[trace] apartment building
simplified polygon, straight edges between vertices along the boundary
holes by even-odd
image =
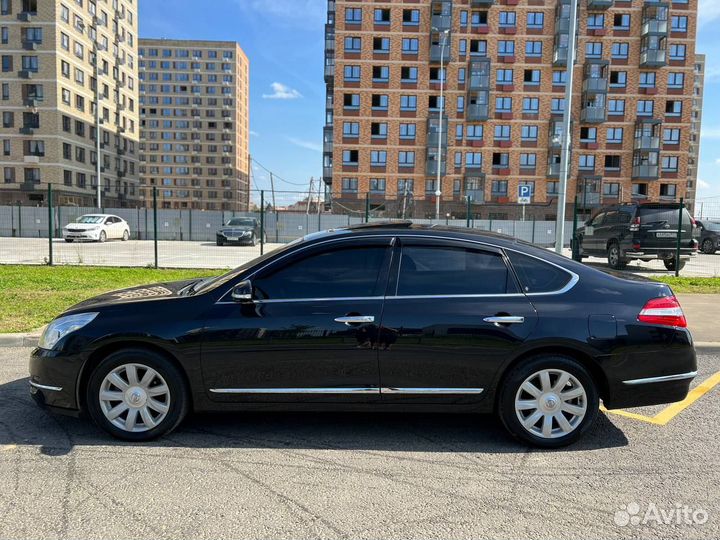
[[[0,204],[41,204],[46,200],[48,184],[53,185],[55,203],[66,205],[91,206],[97,205],[98,126],[100,131],[99,152],[101,202],[102,206],[135,206],[138,201],[138,146],[139,142],[137,68],[137,0],[0,0],[0,53],[2,61],[0,107],[2,111],[0,168],[4,174],[0,186]]]
[[[442,215],[465,216],[469,198],[472,215],[483,218],[514,218],[521,212],[517,203],[518,185],[530,186],[532,197],[527,216],[554,220],[559,186],[562,115],[565,107],[571,0],[406,0],[382,1],[330,0],[326,27],[325,76],[327,91],[323,165],[324,180],[336,211],[359,210],[367,204],[389,216],[434,217],[436,194],[439,186]],[[576,194],[585,212],[601,204],[637,200],[676,200],[690,193],[694,99],[695,55],[697,0],[650,1],[642,0],[578,0],[577,52],[574,73],[568,201],[568,216]]]
[[[152,187],[157,186],[158,205],[164,208],[248,211],[249,205],[249,62],[243,51],[236,42],[140,39],[140,160],[141,193],[148,206],[152,204]]]
[[[703,95],[704,89],[705,54],[696,54],[695,57],[691,120],[689,153],[688,164],[688,181],[685,199],[686,199],[690,208],[694,210],[696,198],[697,182],[699,163]]]

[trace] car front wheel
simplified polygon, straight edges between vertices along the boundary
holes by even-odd
[[[87,385],[86,400],[88,412],[97,425],[115,437],[126,440],[137,441],[151,440],[168,433],[178,426],[188,411],[188,391],[179,370],[172,363],[162,356],[150,351],[140,350],[122,350],[112,354],[102,361],[93,372]]]
[[[686,261],[681,260],[678,265],[675,258],[670,259],[666,259],[663,261],[665,266],[667,270],[672,271],[678,270],[678,271],[683,269],[686,263]]]
[[[586,369],[576,360],[562,356],[540,356],[520,364],[509,373],[500,391],[498,411],[502,423],[513,436],[525,442],[538,447],[553,448],[564,446],[575,442],[590,426],[596,418],[599,405],[599,398],[595,383]]]
[[[99,235],[98,240],[101,244],[102,243],[106,242],[107,238],[105,231],[101,231]]]
[[[702,252],[706,254],[713,254],[717,251],[716,250],[714,243],[711,239],[707,239],[703,242],[702,247]]]
[[[621,253],[619,246],[617,242],[612,242],[608,248],[607,254],[608,264],[611,268],[618,270],[624,269],[627,265],[627,260],[622,258]]]

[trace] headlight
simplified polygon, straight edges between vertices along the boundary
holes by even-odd
[[[51,322],[47,327],[40,338],[39,343],[40,348],[51,350],[60,339],[69,334],[85,326],[95,319],[98,314],[97,312],[91,312],[71,315],[60,317]]]

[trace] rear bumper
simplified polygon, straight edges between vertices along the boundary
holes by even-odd
[[[658,259],[662,260],[669,259],[674,259],[676,255],[676,251],[672,250],[644,250],[642,251],[626,251],[625,256],[630,259],[641,260],[654,260]],[[680,256],[680,260],[689,260],[697,255],[696,251],[681,250]]]

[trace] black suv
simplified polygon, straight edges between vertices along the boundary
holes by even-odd
[[[683,208],[683,214],[680,243],[680,261],[676,263],[676,257],[679,209],[676,204],[660,203],[632,203],[603,207],[577,231],[575,239],[577,243],[577,256],[606,256],[610,267],[614,269],[623,269],[631,259],[647,260],[661,259],[668,270],[682,269],[689,258],[697,252],[697,242],[693,237],[694,221],[687,210]]]
[[[714,254],[720,247],[720,220],[707,220],[695,221],[700,235],[699,242],[700,248],[703,253],[710,254]]]

